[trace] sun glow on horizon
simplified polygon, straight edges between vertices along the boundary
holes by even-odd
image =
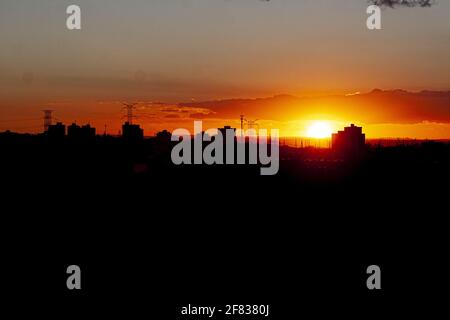
[[[330,138],[332,134],[332,129],[330,123],[327,121],[313,121],[309,127],[307,129],[307,137],[312,138],[322,139],[325,138]]]

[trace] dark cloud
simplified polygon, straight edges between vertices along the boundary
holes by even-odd
[[[369,1],[369,3],[380,6],[385,6],[390,7],[392,8],[401,6],[406,7],[429,7],[436,3],[436,0],[367,0]],[[271,0],[259,0],[264,2],[268,2]]]
[[[436,1],[434,0],[369,0],[369,3],[380,6],[391,7],[391,8],[404,6],[402,7],[429,7],[436,3]]]
[[[355,95],[342,95],[318,97],[299,97],[283,95],[268,98],[250,99],[236,99],[188,103],[183,105],[198,108],[207,108],[214,113],[214,118],[221,119],[238,119],[239,114],[243,113],[250,118],[255,118],[279,121],[289,121],[293,119],[303,119],[319,114],[330,114],[339,119],[346,119],[366,123],[418,123],[426,121],[441,123],[450,123],[450,91],[435,92],[431,91],[409,92],[402,90],[385,91],[381,90],[373,90],[372,92]],[[210,116],[202,114],[191,114],[191,118],[205,118]]]

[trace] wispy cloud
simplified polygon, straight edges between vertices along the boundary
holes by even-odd
[[[368,2],[375,5],[389,7],[393,8],[398,7],[429,7],[435,4],[437,0],[368,0]],[[272,0],[259,0],[263,2],[268,2]]]
[[[434,0],[369,0],[369,2],[375,5],[389,7],[393,8],[398,7],[429,7],[435,4],[437,2]]]

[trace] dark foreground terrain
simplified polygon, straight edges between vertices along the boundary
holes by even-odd
[[[119,316],[130,320],[143,314],[152,319],[182,319],[179,310],[183,305],[271,304],[271,319],[294,319],[313,314],[318,318],[343,315],[356,319],[421,314],[430,318],[447,299],[448,274],[448,186],[450,175],[450,145],[443,143],[425,142],[419,145],[368,149],[360,159],[343,159],[326,150],[282,148],[279,174],[272,176],[260,176],[258,166],[173,166],[170,161],[170,144],[156,139],[132,143],[109,137],[98,137],[91,142],[50,141],[44,137],[2,134],[0,139],[2,190],[2,266],[4,301],[19,314],[44,311],[62,318],[69,316]],[[73,292],[66,289],[66,267],[72,264],[80,265],[82,272],[82,291]],[[382,291],[369,291],[366,286],[366,268],[374,263],[382,270]]]

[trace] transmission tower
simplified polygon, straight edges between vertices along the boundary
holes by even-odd
[[[44,132],[47,132],[50,125],[51,127],[52,123],[52,114],[54,110],[42,110],[44,114],[44,119],[43,117],[44,123]]]
[[[246,119],[244,115],[242,114],[241,113],[240,118],[241,134],[243,134],[244,128],[244,122],[248,123],[247,124],[247,129],[255,129],[255,127],[257,127],[259,131],[259,128],[258,119],[252,120]]]
[[[133,110],[135,110],[135,105],[136,107],[137,103],[121,103],[125,106],[124,109],[125,109],[127,113],[126,118],[127,116],[127,122],[130,124],[132,124],[134,116],[133,114]]]

